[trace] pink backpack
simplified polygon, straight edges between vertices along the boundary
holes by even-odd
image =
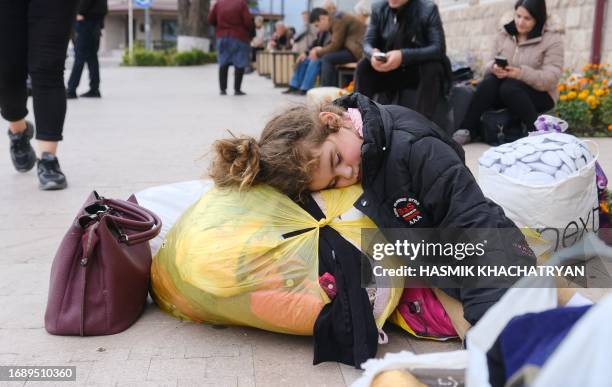
[[[445,340],[457,337],[457,334],[447,314],[442,305],[432,290],[428,288],[405,288],[399,303],[396,309],[390,318],[390,321],[417,337],[438,340]]]

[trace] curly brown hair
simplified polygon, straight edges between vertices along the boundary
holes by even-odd
[[[308,189],[311,173],[317,166],[318,155],[312,150],[319,147],[329,135],[338,131],[344,124],[342,117],[345,112],[343,108],[330,104],[324,104],[315,109],[302,105],[293,107],[271,119],[266,125],[259,141],[247,136],[236,136],[216,141],[213,145],[215,156],[208,173],[218,187],[238,187],[241,191],[261,183],[267,184],[279,190],[295,200],[301,200]],[[323,123],[319,118],[320,112],[330,112],[338,115],[338,119]]]

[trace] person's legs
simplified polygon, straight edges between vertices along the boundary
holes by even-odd
[[[338,51],[329,53],[325,55],[320,58],[321,62],[321,86],[337,86],[338,83],[337,78],[337,74],[336,65],[358,61],[348,49],[343,49]]]
[[[368,59],[362,59],[357,66],[355,74],[355,91],[365,95],[372,99],[376,93],[387,91],[392,91],[416,85],[409,73],[404,72],[400,69],[388,72],[379,72],[374,69]]]
[[[100,77],[98,56],[101,34],[101,21],[92,21],[92,36],[91,40],[92,46],[87,61],[90,83],[89,91],[81,96],[88,97],[100,97],[99,89],[100,87]]]
[[[299,85],[300,90],[304,92],[309,90],[314,87],[317,77],[321,72],[321,68],[322,64],[321,60],[313,60],[308,64],[308,68],[306,70],[304,78],[300,86]]]
[[[245,71],[245,67],[235,67],[234,70],[234,89],[235,95],[243,95],[245,94],[241,89],[243,77]]]
[[[229,64],[219,65],[219,84],[221,93],[224,94],[226,93],[228,76]]]
[[[310,62],[310,59],[307,58],[298,64],[289,83],[290,88],[291,88],[298,90],[303,80]]]
[[[91,30],[91,22],[86,20],[74,22],[74,28],[76,35],[74,50],[75,54],[72,70],[68,82],[67,91],[69,99],[76,97],[76,91],[80,83],[83,69],[86,63],[90,60],[91,52],[93,48],[93,34]]]
[[[234,95],[245,95],[241,88],[242,86],[242,82],[245,70],[250,64],[249,58],[249,54],[250,46],[246,43],[237,39],[232,38],[234,47],[234,56],[233,60],[234,68]]]
[[[523,82],[515,79],[506,79],[501,85],[499,89],[499,96],[503,105],[507,107],[511,113],[518,116],[529,132],[536,130],[534,123],[540,113],[548,110],[554,107],[554,102],[548,93],[535,90]]]
[[[30,141],[34,134],[34,129],[31,123],[26,122],[25,118],[29,112],[26,107],[27,99],[26,81],[27,77],[27,3],[22,1],[0,0],[0,53],[3,53],[0,62],[0,115],[9,122],[10,156],[16,170],[20,172],[26,172],[33,168],[36,162],[36,155]]]
[[[75,16],[76,0],[30,0],[28,14],[28,67],[32,82],[33,105],[37,128],[36,138],[39,142],[39,149],[41,153],[41,158],[38,163],[38,173],[41,189],[46,190],[66,188],[67,184],[56,157],[57,142],[61,140],[66,111],[66,92],[63,81],[64,64],[72,20]]]
[[[0,63],[0,115],[9,122],[9,127],[14,134],[26,130],[25,119],[28,113],[26,106],[27,98],[26,80],[27,76],[27,3],[22,1],[0,0],[0,52],[2,56]]]
[[[468,130],[472,139],[479,136],[478,130],[480,126],[480,120],[481,116],[486,110],[491,108],[499,103],[498,92],[501,82],[498,78],[491,74],[488,74],[478,85],[474,96],[471,102],[460,128]]]
[[[431,119],[435,113],[442,91],[444,76],[444,68],[441,62],[437,61],[432,62],[426,62],[418,64],[419,77],[416,98],[416,105],[415,110],[420,113]]]
[[[221,96],[226,94],[229,67],[231,63],[231,54],[228,47],[227,38],[217,38],[216,41],[217,58],[219,66],[219,84]]]

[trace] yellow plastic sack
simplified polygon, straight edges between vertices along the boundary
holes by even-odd
[[[314,323],[322,308],[329,300],[318,284],[318,240],[320,227],[329,225],[357,247],[361,245],[361,229],[375,227],[372,221],[364,216],[356,220],[344,221],[337,217],[350,209],[362,192],[361,186],[329,190],[320,193],[326,218],[321,220],[315,219],[286,196],[267,186],[261,185],[244,192],[213,188],[185,212],[169,232],[152,265],[152,294],[158,305],[165,311],[179,318],[191,321],[251,326],[271,331],[303,335],[312,335]],[[394,289],[384,313],[376,321],[380,328],[398,303],[403,287],[401,283]],[[290,238],[283,235],[297,231],[304,231]]]

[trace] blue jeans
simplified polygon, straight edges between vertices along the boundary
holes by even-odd
[[[290,87],[301,90],[306,91],[314,87],[317,77],[321,70],[321,60],[311,60],[307,58],[300,63],[294,72],[293,76],[289,83]]]

